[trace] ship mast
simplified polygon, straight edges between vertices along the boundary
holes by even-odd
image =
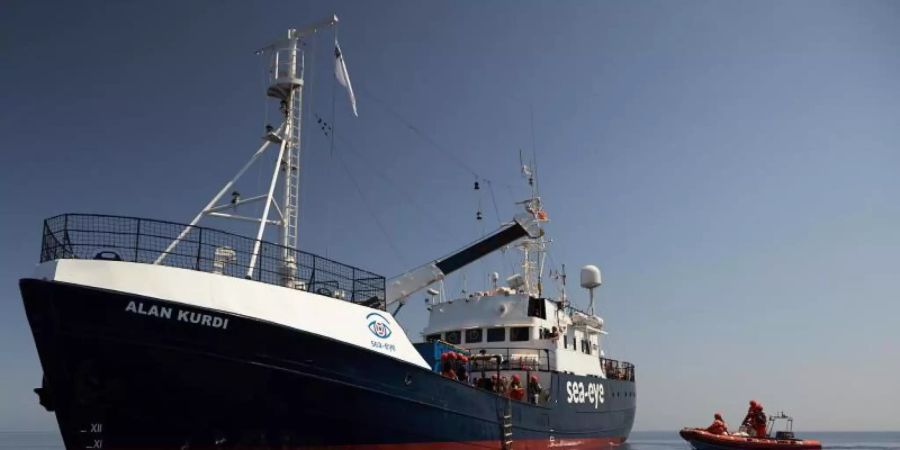
[[[176,238],[156,260],[155,264],[161,263],[187,235],[204,216],[211,216],[259,223],[254,246],[246,274],[246,278],[251,278],[256,267],[263,237],[267,224],[279,228],[280,242],[283,247],[281,274],[284,286],[294,287],[296,279],[296,264],[295,255],[298,243],[300,169],[303,89],[304,85],[305,61],[302,39],[323,29],[338,24],[336,14],[321,21],[302,29],[289,29],[286,36],[257,51],[258,54],[268,58],[269,85],[267,89],[267,96],[279,102],[282,122],[278,127],[267,126],[262,144],[249,160],[194,218],[181,234]],[[244,198],[234,191],[231,200],[221,203],[222,199],[241,177],[271,146],[279,149],[267,192],[263,194]],[[236,206],[263,201],[263,210],[259,217],[240,216],[235,213]],[[282,191],[280,202],[275,200],[275,193],[280,178]],[[271,214],[274,205],[275,215]]]
[[[542,277],[546,252],[546,247],[549,241],[544,238],[543,231],[539,236],[523,239],[518,245],[522,255],[522,261],[521,265],[524,291],[530,296],[539,297],[543,295]],[[521,167],[522,175],[527,179],[530,190],[530,198],[518,203],[524,206],[525,212],[533,217],[535,221],[539,223],[548,221],[547,215],[543,208],[535,180],[535,175],[533,167],[523,163]]]

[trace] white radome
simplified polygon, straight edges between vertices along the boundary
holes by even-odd
[[[586,289],[593,289],[600,286],[602,282],[600,269],[594,265],[586,265],[581,269],[580,276],[580,286]]]

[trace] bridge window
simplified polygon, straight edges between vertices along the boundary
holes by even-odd
[[[439,333],[435,333],[437,334],[431,334],[426,336],[425,338],[426,342],[431,342],[436,341],[441,339],[441,334]]]
[[[506,329],[502,327],[497,328],[489,328],[487,331],[487,342],[502,342],[506,340]]]
[[[480,327],[475,329],[469,329],[465,331],[465,343],[481,343],[483,340],[483,331]]]
[[[510,330],[510,342],[519,342],[528,341],[530,338],[530,331],[531,327],[511,327]]]
[[[528,316],[533,317],[537,317],[542,319],[546,319],[546,311],[545,300],[542,298],[537,298],[529,297]]]
[[[461,344],[461,331],[457,330],[453,331],[449,331],[445,333],[445,341],[452,344]]]

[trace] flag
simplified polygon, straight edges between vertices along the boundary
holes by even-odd
[[[356,101],[345,62],[337,40],[335,40],[335,75],[337,80],[347,91],[351,104],[354,116],[358,117]]]

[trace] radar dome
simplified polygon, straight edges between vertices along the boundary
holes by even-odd
[[[602,284],[600,269],[594,265],[586,265],[581,269],[580,276],[580,286],[587,289],[592,289],[598,287]]]

